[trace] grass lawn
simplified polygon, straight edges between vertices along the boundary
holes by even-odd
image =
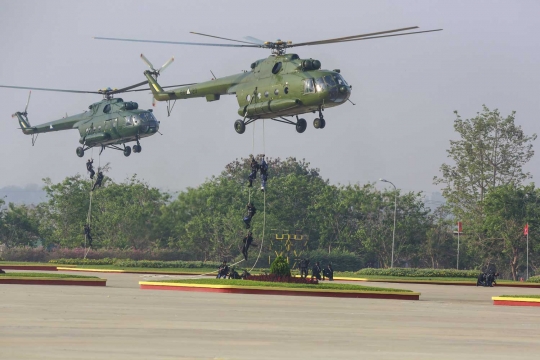
[[[159,282],[193,284],[210,285],[231,285],[249,287],[251,286],[277,288],[291,288],[293,289],[297,288],[318,290],[316,289],[335,290],[351,290],[361,292],[375,291],[392,292],[400,292],[404,293],[408,292],[412,292],[411,290],[395,289],[372,287],[358,285],[327,283],[320,283],[317,285],[303,284],[270,282],[243,280],[234,280],[230,279],[226,280],[218,279],[183,279],[181,280],[171,280],[155,281]]]
[[[0,278],[13,277],[22,278],[20,277],[29,278],[52,278],[56,279],[75,278],[89,278],[96,279],[99,277],[93,276],[72,275],[68,274],[46,273],[36,273],[26,272],[22,273],[14,272],[6,272],[8,273],[0,274]]]
[[[540,299],[540,295],[501,295],[498,297],[504,297],[521,298],[531,298]]]

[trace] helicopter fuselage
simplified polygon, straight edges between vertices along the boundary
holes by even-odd
[[[96,146],[105,147],[114,147],[119,144],[123,144],[141,139],[156,134],[159,129],[159,123],[154,116],[151,110],[139,110],[136,102],[125,102],[119,98],[112,98],[100,101],[89,106],[89,110],[83,113],[71,116],[34,126],[30,125],[26,113],[18,112],[14,114],[18,119],[24,134],[31,135],[49,132],[73,129],[78,129],[80,136],[79,143],[83,145],[85,150]]]
[[[337,70],[320,70],[320,62],[316,60],[302,60],[295,54],[284,54],[271,56],[253,63],[250,71],[245,72],[167,91],[163,90],[152,76],[151,72],[145,72],[156,100],[161,101],[206,97],[207,101],[219,100],[221,95],[236,95],[239,106],[238,114],[249,119],[259,119],[298,115],[340,105],[347,101],[351,93],[351,88]]]

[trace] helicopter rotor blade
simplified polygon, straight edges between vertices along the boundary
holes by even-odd
[[[150,40],[131,39],[117,38],[93,37],[95,38],[93,39],[100,40],[120,41],[135,42],[158,43],[166,44],[187,45],[208,46],[231,47],[249,47],[260,48],[263,46],[257,45],[247,45],[225,44],[205,43],[183,42],[166,41]]]
[[[158,73],[160,73],[164,71],[173,61],[174,63],[174,57],[173,57],[167,61],[158,71]]]
[[[257,43],[237,40],[221,37],[205,34],[200,33],[196,32],[189,32],[192,34],[203,36],[220,39],[225,40],[242,43],[248,44],[257,45]]]
[[[27,113],[27,110],[28,108],[31,95],[31,91],[30,89],[27,101],[25,108],[24,113]]]
[[[362,38],[353,39],[340,41],[341,42],[346,42],[364,40],[381,38],[392,37],[408,35],[416,34],[434,32],[441,31],[444,29],[435,29],[433,30],[428,30],[424,31],[412,32],[400,34],[385,35],[379,36],[374,36]]]
[[[111,94],[115,94],[127,92],[132,89],[148,84],[148,81],[143,81],[143,82],[119,89],[116,89],[108,93]]]
[[[243,38],[251,42],[252,43],[258,44],[260,45],[264,45],[264,41],[261,40],[250,36],[246,36]]]
[[[163,89],[168,88],[176,88],[184,86],[193,85],[198,84],[196,83],[189,83],[187,84],[183,84],[166,86],[162,86]],[[145,88],[143,89],[129,90],[123,92],[136,92],[152,90],[149,88]],[[145,82],[146,85],[149,82]]]
[[[432,32],[438,31],[442,31],[444,29],[433,29],[435,30],[430,30],[411,32],[397,34],[374,36],[373,35],[378,33],[366,34],[360,37],[358,36],[349,37],[334,39],[326,40],[322,41],[305,43],[293,44],[288,47],[292,47],[303,46],[318,45],[336,43],[341,43],[346,42],[363,40],[380,38],[400,36],[416,34]],[[386,33],[385,31],[380,33]]]
[[[45,91],[62,92],[79,93],[100,94],[99,92],[95,91],[90,91],[72,90],[60,89],[44,88],[30,87],[12,86],[0,85],[0,87],[6,88],[23,89],[34,90]]]
[[[153,66],[151,62],[144,56],[145,55],[141,53],[140,58],[141,56],[142,61],[146,63],[149,68],[153,71],[156,71]]]
[[[293,44],[292,46],[296,46],[315,45],[330,43],[336,42],[340,42],[346,40],[365,37],[385,34],[389,33],[398,32],[416,29],[419,27],[414,25],[414,27],[410,27],[378,32],[356,35],[330,39],[322,40],[307,42]]]

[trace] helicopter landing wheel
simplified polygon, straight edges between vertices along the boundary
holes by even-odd
[[[133,148],[133,152],[138,153],[139,153],[143,150],[142,149],[141,145],[134,145]]]
[[[296,125],[296,130],[298,133],[302,133],[306,130],[307,126],[307,123],[305,119],[298,119]]]
[[[77,156],[82,158],[84,155],[84,149],[82,147],[78,147],[76,150],[76,152]]]
[[[316,118],[315,120],[314,118],[313,124],[314,128],[319,129],[320,129],[324,128],[325,124],[325,122],[323,118]]]
[[[321,120],[321,124],[320,129],[324,129],[326,124],[326,123],[324,118],[319,119]]]
[[[131,152],[131,148],[130,146],[126,146],[123,151],[125,157],[126,155],[126,157],[130,156]]]
[[[239,134],[243,134],[245,131],[246,126],[244,121],[242,120],[236,120],[234,124],[234,128],[237,133]]]

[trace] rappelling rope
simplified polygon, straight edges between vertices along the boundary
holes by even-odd
[[[250,272],[252,271],[258,262],[259,259],[262,251],[265,233],[266,213],[266,188],[263,193],[263,230],[261,242],[258,255],[256,260],[252,267],[249,271]],[[265,142],[265,135],[264,118],[263,120],[263,154],[266,155]],[[262,182],[262,178],[261,176],[261,180]]]
[[[90,228],[91,222],[91,211],[92,205],[93,191],[90,191],[90,197],[89,208],[87,216],[87,220],[86,222]],[[85,260],[90,250],[90,247],[87,248],[87,236],[85,233],[85,241],[84,254],[84,258]],[[100,170],[100,163],[101,153],[98,158],[98,174]],[[90,185],[92,188],[93,180],[93,179],[90,179]],[[92,147],[92,154],[91,158],[93,159],[93,151],[94,149]]]

